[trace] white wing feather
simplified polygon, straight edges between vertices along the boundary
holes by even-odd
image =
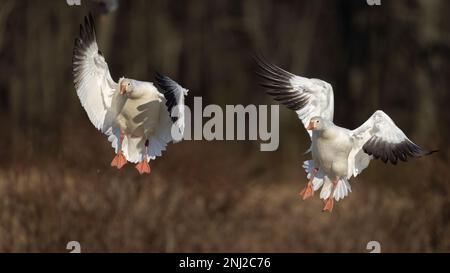
[[[420,147],[414,143],[405,135],[401,129],[397,127],[391,118],[381,110],[377,110],[362,126],[350,132],[353,142],[353,147],[349,155],[348,168],[348,179],[352,176],[356,176],[369,165],[370,160],[374,157],[381,160],[386,163],[389,161],[393,164],[397,164],[398,160],[407,161],[407,157],[420,157],[435,152],[433,151],[429,152],[425,151]]]
[[[80,37],[75,40],[75,46],[73,52],[73,74],[76,91],[81,103],[93,125],[102,132],[106,133],[111,126],[112,118],[109,118],[115,109],[113,102],[116,102],[115,96],[118,85],[111,77],[106,61],[99,51],[96,39],[93,19],[91,15],[88,19],[86,16],[84,27],[80,25]]]
[[[323,80],[315,79],[311,79],[295,75],[271,63],[269,63],[264,57],[260,56],[255,58],[259,68],[258,74],[264,81],[260,84],[266,88],[268,94],[274,96],[274,99],[285,105],[290,109],[295,111],[306,129],[311,118],[315,116],[319,116],[328,120],[332,121],[334,113],[334,103],[333,90],[331,85]],[[311,138],[312,132],[308,131]]]

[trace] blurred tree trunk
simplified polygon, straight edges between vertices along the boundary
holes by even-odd
[[[418,110],[416,114],[417,125],[415,129],[417,137],[423,141],[438,124],[436,120],[437,115],[435,106],[436,106],[435,98],[436,82],[432,81],[433,72],[430,61],[431,54],[433,53],[428,50],[433,48],[433,45],[446,42],[446,33],[441,33],[439,30],[439,25],[442,21],[442,16],[448,16],[448,14],[441,12],[442,2],[441,0],[435,0],[429,1],[419,0],[418,3],[421,9],[420,23],[418,25],[417,38],[418,46],[424,59],[422,61],[416,68],[416,75],[415,79],[418,91]]]

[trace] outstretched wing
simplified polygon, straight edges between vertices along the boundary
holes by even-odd
[[[367,167],[372,156],[383,161],[386,164],[389,160],[393,165],[397,164],[398,160],[407,161],[407,157],[421,157],[437,151],[426,151],[414,143],[403,133],[401,129],[397,127],[390,117],[382,111],[378,110],[362,125],[356,129],[350,132],[353,139],[353,148],[349,156],[349,176],[359,174],[363,169]]]
[[[319,116],[328,120],[332,121],[334,112],[334,99],[332,86],[327,82],[317,79],[310,79],[292,74],[275,65],[270,63],[262,56],[256,56],[255,60],[259,68],[257,74],[263,79],[262,86],[266,88],[268,94],[274,97],[275,100],[278,101],[297,113],[305,128],[307,127],[311,118],[315,116]],[[307,132],[312,136],[312,131]]]
[[[113,98],[118,85],[111,77],[108,66],[97,45],[94,22],[91,14],[89,17],[85,17],[84,26],[80,24],[80,36],[75,39],[75,45],[73,51],[73,59],[72,59],[74,83],[79,98],[90,120],[95,127],[103,132],[107,131],[111,125],[112,118],[109,118],[110,114],[108,112],[112,110]]]
[[[156,80],[155,85],[161,90],[166,100],[166,106],[170,116],[173,123],[178,129],[181,137],[183,135],[185,126],[185,118],[184,113],[185,109],[184,96],[188,95],[188,90],[179,85],[179,84],[167,76],[162,75],[158,73],[155,75]],[[173,137],[174,141],[178,141],[182,139],[174,138]]]

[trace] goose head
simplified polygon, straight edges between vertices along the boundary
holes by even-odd
[[[309,124],[306,129],[308,130],[317,131],[321,131],[325,129],[326,129],[328,124],[326,120],[319,116],[318,116],[311,118]]]
[[[120,95],[123,95],[128,94],[133,92],[134,87],[133,80],[125,78],[121,80],[120,85],[120,92],[119,90]]]

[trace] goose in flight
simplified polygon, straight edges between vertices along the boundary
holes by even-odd
[[[116,154],[110,165],[120,169],[128,162],[137,163],[136,168],[140,174],[150,173],[149,161],[161,155],[170,141],[175,142],[181,140],[184,132],[184,98],[189,92],[167,76],[156,74],[156,83],[140,81],[121,77],[117,83],[112,79],[106,62],[97,44],[93,17],[85,17],[84,24],[80,26],[80,36],[76,38],[73,53],[73,75],[75,88],[80,101],[93,125],[108,137]]]
[[[331,85],[323,80],[306,78],[292,74],[269,62],[262,56],[256,56],[255,60],[258,67],[257,73],[262,80],[261,85],[266,89],[266,93],[273,96],[275,100],[295,111],[304,126],[308,130],[311,140],[311,148],[307,151],[312,153],[312,160],[305,161],[303,165],[309,181],[307,185],[300,193],[304,200],[312,196],[321,187],[320,198],[325,200],[323,211],[332,211],[334,200],[338,201],[348,195],[351,189],[348,179],[355,177],[365,169],[373,158],[380,159],[385,163],[389,162],[395,165],[399,160],[406,161],[408,157],[419,157],[431,154],[436,151],[426,151],[411,141],[393,121],[389,116],[379,109],[363,124],[355,130],[351,130],[337,126],[333,123],[334,105],[333,89]]]

